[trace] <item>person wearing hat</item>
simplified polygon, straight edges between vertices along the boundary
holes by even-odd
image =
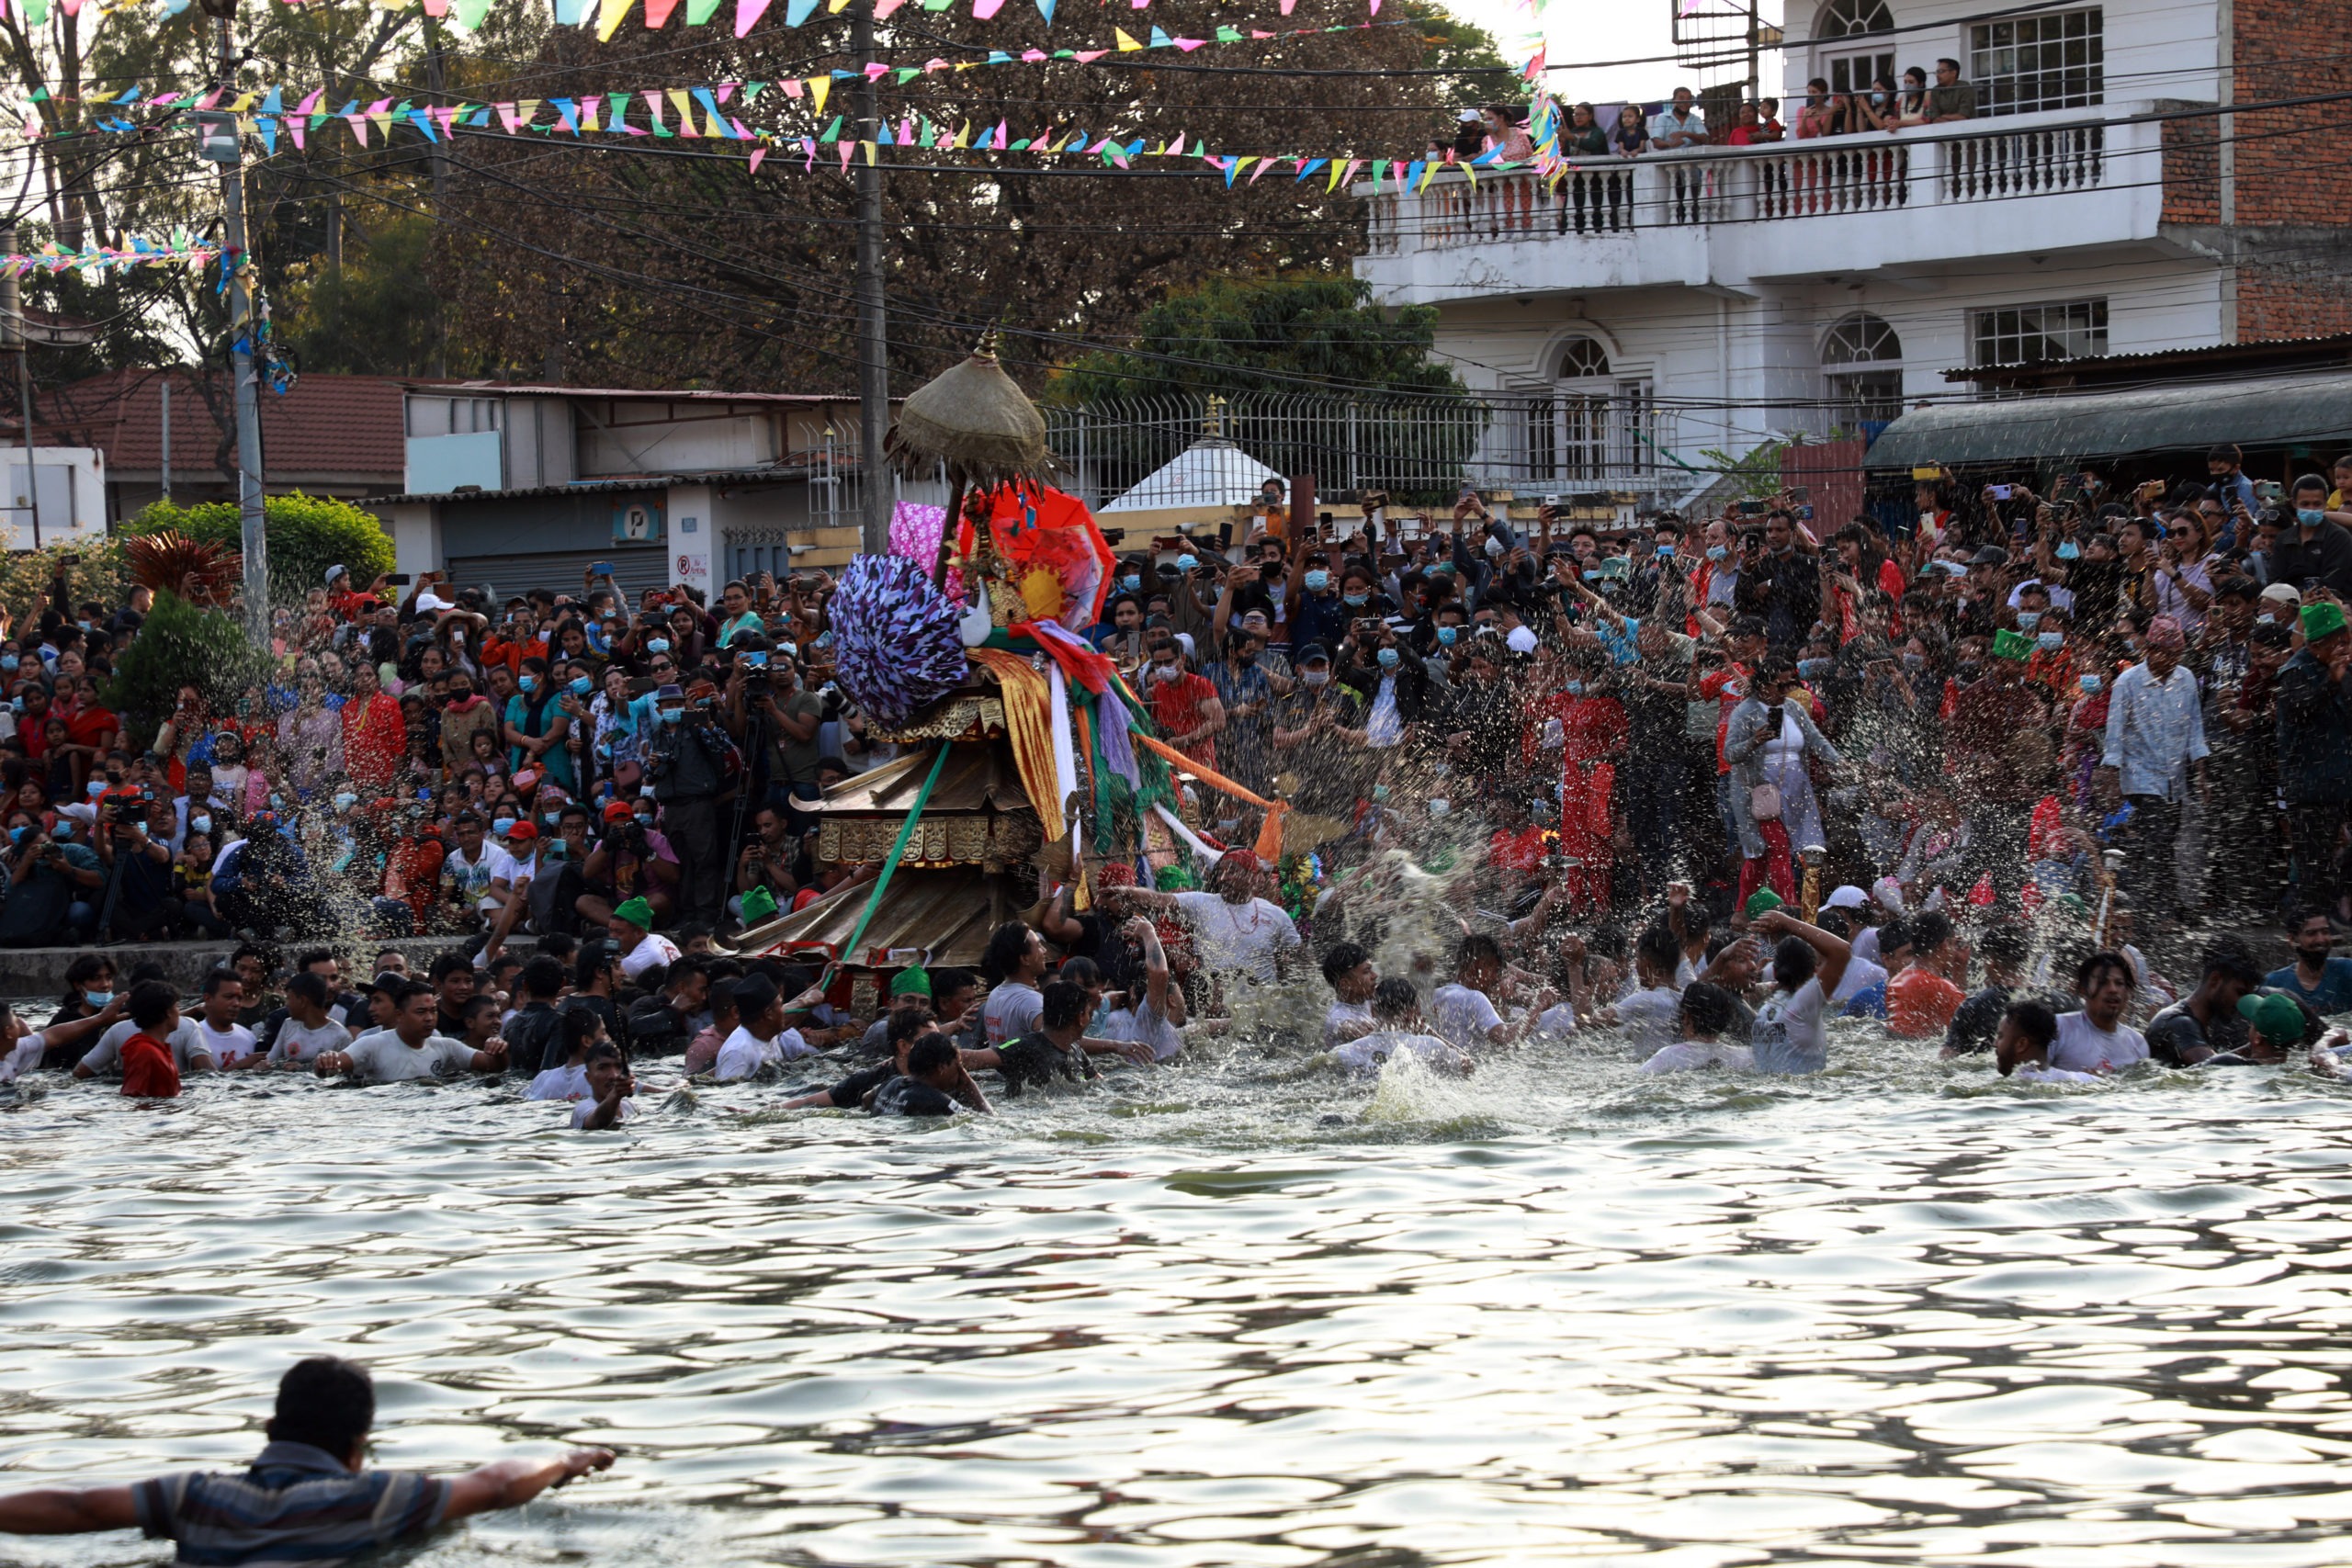
[[[673,942],[651,931],[655,917],[650,903],[642,897],[631,897],[615,908],[606,928],[616,948],[623,978],[633,979],[655,965],[667,966],[682,955]]]
[[[574,905],[581,920],[600,926],[609,920],[616,905],[631,898],[642,898],[652,909],[659,924],[678,912],[676,897],[681,876],[678,854],[667,835],[657,829],[655,802],[640,796],[607,802],[602,812],[602,840],[588,854],[582,868],[582,892]]]
[[[340,563],[327,569],[323,578],[330,610],[338,620],[348,623],[356,621],[377,606],[389,581],[389,573],[378,574],[364,591],[353,592],[348,568]]]
[[[690,707],[689,694],[677,684],[665,684],[656,691],[656,724],[648,744],[648,771],[678,866],[677,911],[684,920],[717,927],[724,911],[729,869],[725,858],[729,834],[718,809],[718,797],[729,785],[729,761],[709,697],[696,693]]]
[[[2143,660],[2117,676],[2109,699],[2104,750],[2094,777],[2095,789],[2110,812],[2128,803],[2132,813],[2118,832],[2126,858],[2122,884],[2159,919],[2171,920],[2181,910],[2176,875],[2177,842],[2193,780],[2200,794],[2207,789],[2207,744],[2196,677],[2181,664],[2187,640],[2177,620],[2159,615],[2150,622],[2143,642]]]
[[[2243,995],[2235,1010],[2245,1026],[2245,1040],[2233,1050],[2215,1054],[2208,1061],[2211,1066],[2267,1065],[2286,1061],[2291,1053],[2316,1044],[2324,1031],[2321,1021],[2292,996],[2278,992]]]
[[[1310,641],[1295,649],[1293,664],[1298,679],[1291,694],[1275,699],[1270,734],[1274,774],[1295,776],[1293,802],[1300,811],[1343,818],[1351,814],[1361,794],[1363,770],[1364,715],[1363,700],[1353,687],[1333,679],[1332,658],[1325,644]]]
[[[2278,671],[2275,702],[2278,789],[2286,806],[2299,902],[2328,909],[2341,923],[2352,924],[2352,898],[2336,847],[2352,802],[2352,643],[2344,606],[2331,598],[2304,603],[2299,615],[2304,644]]]

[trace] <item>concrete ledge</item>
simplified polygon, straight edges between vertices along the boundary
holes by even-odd
[[[185,993],[192,993],[208,971],[227,962],[239,944],[232,942],[183,942],[93,946],[0,949],[0,998],[52,999],[63,994],[66,969],[85,953],[101,953],[114,963],[119,977],[142,963],[161,964],[167,979]],[[342,958],[347,981],[382,948],[396,948],[409,958],[413,971],[421,974],[440,953],[461,949],[471,953],[482,939],[440,936],[358,942],[324,938],[277,943],[282,962],[289,962],[295,952],[313,946],[329,946]],[[526,957],[531,950],[531,939],[522,937],[509,946]]]

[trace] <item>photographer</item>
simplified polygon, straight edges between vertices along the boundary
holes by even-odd
[[[697,681],[691,704],[684,690],[671,684],[657,692],[658,724],[650,746],[649,773],[679,865],[678,913],[684,919],[716,926],[726,898],[728,823],[721,811],[721,798],[731,798],[741,783],[742,761],[719,721],[711,685]]]
[[[0,904],[0,947],[30,947],[55,943],[85,944],[92,939],[106,874],[96,852],[71,840],[72,822],[61,819],[52,837],[31,817],[18,812],[11,818],[8,849],[0,854],[0,869],[6,874],[6,893]]]
[[[727,684],[729,729],[747,750],[763,750],[768,762],[769,799],[791,801],[787,808],[797,816],[805,815],[798,803],[814,802],[821,794],[816,769],[824,753],[820,730],[822,724],[838,714],[838,693],[823,695],[803,689],[791,656],[769,650],[757,634],[740,638],[736,664]]]
[[[97,853],[110,878],[107,893],[101,898],[100,916],[106,937],[135,941],[166,941],[177,936],[177,922],[171,900],[174,892],[173,854],[168,841],[176,819],[171,802],[153,800],[145,789],[117,788],[97,798]]]
[[[329,922],[305,856],[273,810],[254,812],[245,825],[246,836],[227,843],[215,865],[211,888],[215,911],[233,928],[268,933],[288,926],[302,931],[327,929]]]
[[[792,870],[799,852],[791,822],[786,813],[773,806],[763,806],[753,814],[753,830],[738,854],[734,884],[735,897],[729,900],[729,912],[740,917],[742,897],[756,888],[767,889],[778,908],[789,908],[800,886]]]
[[[682,871],[677,852],[667,836],[654,829],[653,804],[640,798],[638,802],[614,801],[605,807],[605,837],[587,856],[583,867],[583,889],[573,906],[580,920],[600,929],[608,923],[615,908],[633,898],[643,898],[664,924],[676,913]]]

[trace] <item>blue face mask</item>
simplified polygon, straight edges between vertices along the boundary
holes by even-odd
[[[1362,608],[1368,603],[1368,593],[1343,594],[1343,602],[1351,608]]]
[[[19,656],[13,654],[0,655],[0,671],[12,671],[18,670],[21,661]]]
[[[1376,656],[1379,666],[1385,670],[1391,670],[1396,667],[1400,661],[1399,652],[1394,648],[1381,648]]]
[[[572,679],[569,683],[569,690],[576,696],[586,696],[593,688],[593,682],[587,676],[580,676]]]
[[[2041,612],[2019,610],[2017,615],[2018,627],[2022,632],[2033,632],[2038,626],[2041,618]]]
[[[1329,580],[1328,571],[1322,569],[1314,569],[1304,573],[1304,585],[1308,592],[1322,592],[1329,587]]]
[[[2086,673],[2080,677],[2080,687],[2087,694],[2096,694],[2101,689],[2102,680],[2098,675]]]
[[[2056,558],[2060,559],[2068,560],[2079,558],[2081,554],[2080,547],[2071,540],[2065,540],[2059,544],[2054,553]]]
[[[1585,691],[1584,683],[1579,680],[1570,680],[1565,682],[1565,692],[1571,696],[1581,696]]]
[[[2316,528],[2327,521],[2324,509],[2297,508],[2296,514],[2299,525],[2307,528]]]
[[[90,798],[96,799],[105,794],[108,786],[105,779],[91,779],[85,786],[85,791]]]
[[[673,645],[667,638],[655,637],[648,640],[646,646],[650,653],[660,654],[669,652]]]
[[[2045,651],[2054,651],[2064,648],[2065,639],[2064,633],[2056,631],[2041,632],[2036,637],[2037,647]]]
[[[1436,628],[1436,640],[1442,646],[1450,647],[1455,644],[1458,635],[1458,626],[1448,625]]]
[[[535,691],[537,683],[537,676],[525,674],[517,678],[517,687],[524,694],[528,694]]]
[[[1902,657],[1902,662],[1905,669],[1911,671],[1924,671],[1926,664],[1925,656],[1921,654],[1905,653]]]
[[[1600,581],[1602,574],[1597,570],[1584,570],[1581,574],[1583,581],[1589,582]]]
[[[1179,555],[1176,564],[1181,573],[1189,573],[1196,570],[1199,564],[1198,558],[1190,554]]]
[[[1123,590],[1129,592],[1140,592],[1142,581],[1139,574],[1129,573],[1123,576],[1120,581]]]
[[[28,825],[20,825],[9,829],[9,837],[12,843],[20,845],[32,830]]]
[[[338,792],[334,797],[334,806],[338,810],[348,811],[356,805],[358,797],[355,792]]]
[[[1800,676],[1808,681],[1820,679],[1829,675],[1833,667],[1833,660],[1815,658],[1799,660],[1797,667]]]
[[[51,836],[59,841],[71,840],[74,831],[73,825],[70,820],[60,820],[51,831]]]
[[[673,726],[683,722],[684,710],[680,709],[662,709],[660,715],[662,724]]]
[[[208,815],[191,816],[188,821],[188,830],[193,833],[209,834],[211,827],[211,819]]]
[[[103,1009],[112,1001],[114,994],[110,991],[85,991],[84,996],[85,1001],[93,1008]]]
[[[1710,561],[1719,563],[1729,558],[1730,552],[1727,547],[1720,546],[1707,547],[1706,556]]]
[[[508,836],[516,825],[516,818],[510,817],[499,817],[492,819],[492,831],[501,838]]]
[[[284,803],[281,794],[272,792],[267,797],[267,806],[274,810],[281,808]]]

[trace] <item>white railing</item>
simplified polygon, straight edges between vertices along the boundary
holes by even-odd
[[[1374,255],[1572,237],[1600,239],[1641,230],[1680,229],[1713,223],[1864,214],[2097,189],[2117,179],[2110,152],[2156,152],[2155,125],[2111,125],[2078,110],[1973,122],[1969,129],[1917,128],[1902,132],[1820,139],[1747,149],[1696,149],[1578,164],[1554,182],[1529,171],[1471,175],[1446,169],[1416,193],[1356,186],[1370,201],[1368,248]]]

